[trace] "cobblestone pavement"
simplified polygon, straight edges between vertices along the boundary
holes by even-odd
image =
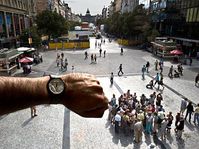
[[[1,117],[0,118],[0,149],[24,149],[22,148],[46,149],[53,148],[51,149],[70,148],[74,149],[83,148],[98,148],[104,149],[111,148],[126,148],[145,149],[152,141],[158,144],[159,148],[173,149],[178,148],[178,149],[195,148],[199,145],[198,129],[192,124],[186,123],[185,131],[183,136],[184,140],[176,140],[175,135],[173,131],[166,141],[162,142],[151,136],[143,137],[143,142],[140,144],[134,144],[132,135],[128,134],[126,137],[122,132],[119,136],[114,134],[113,128],[107,120],[107,110],[102,119],[85,119],[69,111],[62,106],[37,106],[38,115],[35,119],[30,119],[30,109],[24,110]],[[124,55],[120,56],[120,47],[114,42],[102,45],[102,50],[106,49],[107,54],[105,58],[99,56],[99,48],[95,49],[94,45],[95,39],[91,39],[91,48],[84,50],[76,50],[50,51],[41,53],[43,56],[44,61],[40,64],[32,67],[33,72],[26,77],[37,77],[42,76],[45,71],[48,74],[63,74],[72,72],[71,67],[75,66],[74,72],[88,72],[96,75],[100,81],[109,100],[114,92],[117,97],[123,92],[126,92],[129,88],[133,94],[134,91],[140,96],[141,92],[147,95],[151,94],[152,90],[146,90],[145,86],[156,73],[154,69],[154,63],[157,58],[145,51],[134,49],[136,48],[124,48]],[[195,103],[198,103],[198,95],[197,93],[199,89],[194,86],[194,78],[199,71],[199,62],[195,60],[193,62],[193,66],[184,66],[184,75],[180,78],[171,80],[167,76],[169,67],[173,64],[176,69],[176,65],[168,61],[164,61],[164,82],[168,88],[163,91],[164,100],[163,103],[167,111],[172,111],[175,115],[179,108],[181,96],[185,96]],[[62,72],[56,67],[55,60],[57,52],[63,52],[68,59],[69,64],[68,71]],[[115,82],[113,87],[109,87],[109,77],[111,72],[117,75],[118,67],[121,62],[123,64],[125,76],[121,77],[115,77]],[[142,82],[140,73],[142,65],[146,63],[148,60],[151,64],[149,76],[146,76],[146,80]],[[90,54],[95,52],[98,56],[97,64],[90,64],[90,59],[84,60],[84,53],[86,50]],[[14,76],[23,76],[21,69]]]

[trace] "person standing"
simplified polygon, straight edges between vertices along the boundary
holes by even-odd
[[[91,63],[93,63],[94,57],[92,53],[91,56]]]
[[[33,117],[37,116],[36,111],[36,106],[32,106],[31,108],[30,106],[31,112],[31,118],[35,118]]]
[[[123,69],[122,64],[120,64],[118,74],[119,77],[121,72],[123,76],[123,74],[124,74],[122,70]]]
[[[169,70],[168,76],[171,78],[173,78],[173,66],[172,64]]]
[[[159,136],[161,137],[161,141],[162,140],[166,139],[166,128],[168,123],[168,119],[166,118],[164,118],[164,119],[161,123],[159,134]]]
[[[111,87],[113,84],[114,75],[112,71],[111,74],[110,79]]]
[[[194,122],[193,120],[194,124],[196,124],[196,120],[199,127],[199,105],[198,103],[196,109],[195,107],[194,116]]]
[[[95,53],[94,58],[95,63],[97,63],[97,57]]]
[[[191,101],[190,101],[186,109],[187,109],[186,116],[185,117],[185,121],[187,117],[189,114],[189,123],[191,123],[191,116],[194,111],[194,109]]]
[[[191,55],[189,59],[190,61],[190,67],[192,64],[192,60]]]
[[[150,65],[149,61],[147,61],[146,66],[146,72],[149,73],[149,69]]]
[[[195,86],[197,87],[198,86],[199,76],[199,72],[195,78]]]
[[[101,58],[102,50],[102,49],[100,47],[99,54],[100,52],[100,56]]]
[[[183,68],[181,63],[177,65],[177,66],[178,71],[182,77],[183,75]]]
[[[145,80],[145,77],[146,67],[147,66],[143,65],[142,70],[142,80]]]
[[[106,55],[106,50],[104,50],[104,59]]]
[[[158,60],[156,60],[155,63],[155,71],[159,70],[158,69]]]
[[[115,128],[115,133],[119,133],[119,131],[121,123],[121,117],[120,112],[117,112],[117,113],[114,118]]]
[[[135,142],[138,143],[142,141],[142,137],[143,127],[142,121],[138,119],[134,126],[134,130]]]
[[[68,62],[66,57],[65,59],[65,66],[64,67],[67,72],[67,70]]]
[[[150,113],[149,112],[146,116],[146,129],[145,130],[147,134],[151,134],[152,130],[153,118],[152,114]]]
[[[180,112],[178,112],[175,117],[175,130],[174,128],[175,132],[177,132],[177,126],[180,121],[181,116]]]
[[[182,100],[181,101],[180,113],[183,115],[185,110],[186,110],[187,106],[187,98],[185,98]]]
[[[177,125],[176,129],[177,133],[176,131],[177,135],[177,138],[180,139],[182,138],[182,133],[184,129],[184,118],[182,117],[180,117],[180,120]]]

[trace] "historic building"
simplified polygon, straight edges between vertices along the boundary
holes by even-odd
[[[85,16],[80,15],[81,21],[82,22],[86,22],[95,24],[96,22],[96,16],[92,16],[90,13],[89,9],[87,9],[86,14]]]
[[[155,28],[160,32],[162,36],[169,36],[176,40],[180,45],[184,47],[185,51],[184,49],[185,54],[192,55],[196,55],[197,50],[195,49],[199,49],[199,18],[199,0],[151,0],[150,7],[150,11],[152,18],[152,22]]]
[[[33,25],[33,18],[35,17],[36,13],[36,5],[35,0],[0,0],[0,48],[10,48],[15,46],[16,44],[17,37],[21,34],[23,30],[28,28]]]

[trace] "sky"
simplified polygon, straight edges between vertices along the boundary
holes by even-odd
[[[64,0],[67,4],[68,2],[69,7],[71,7],[73,13],[78,14],[86,15],[84,14],[86,14],[87,8],[89,8],[91,15],[101,14],[102,13],[102,9],[105,7],[103,6],[108,7],[110,4],[111,0]]]

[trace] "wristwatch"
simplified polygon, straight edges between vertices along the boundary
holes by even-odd
[[[64,93],[66,88],[66,84],[65,83],[62,79],[61,77],[53,75],[50,75],[50,78],[47,84],[47,88],[50,99],[50,104],[60,104],[61,97],[62,97]]]

